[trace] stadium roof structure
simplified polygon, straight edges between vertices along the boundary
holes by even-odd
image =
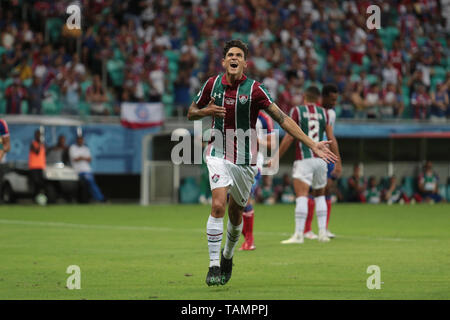
[[[335,124],[335,136],[338,138],[401,138],[446,138],[450,137],[450,123],[436,124],[438,123],[391,123],[353,123],[347,122],[343,123],[342,121]]]

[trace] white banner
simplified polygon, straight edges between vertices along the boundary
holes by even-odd
[[[123,102],[121,105],[121,121],[122,125],[126,127],[135,129],[139,128],[143,128],[163,125],[165,116],[164,109],[164,105],[161,103],[139,103]]]

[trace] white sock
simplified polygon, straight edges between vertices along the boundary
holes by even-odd
[[[207,224],[207,236],[209,253],[210,261],[210,267],[215,266],[220,266],[220,251],[223,233],[223,218],[216,218],[210,215]]]
[[[234,251],[235,248],[239,240],[242,231],[243,225],[243,219],[241,222],[238,226],[234,226],[228,219],[227,230],[227,237],[224,249],[224,253],[223,254],[226,259],[230,259],[233,257]]]
[[[327,210],[327,205],[326,203],[325,196],[320,196],[315,198],[315,208],[317,216],[319,231],[320,233],[320,230],[326,230]]]
[[[302,235],[304,230],[306,220],[308,213],[308,198],[304,196],[296,198],[295,217],[295,233]]]

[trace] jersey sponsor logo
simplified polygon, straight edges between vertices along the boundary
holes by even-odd
[[[214,98],[219,98],[220,99],[222,95],[223,94],[215,92],[213,95]]]
[[[225,104],[230,105],[234,105],[236,101],[234,98],[226,98],[225,100]]]
[[[243,104],[247,102],[248,100],[248,96],[246,95],[240,95],[239,98],[240,103]]]
[[[214,183],[217,183],[220,178],[220,175],[216,174],[214,174],[211,178]]]

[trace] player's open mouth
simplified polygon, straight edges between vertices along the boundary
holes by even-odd
[[[230,67],[234,69],[236,69],[238,67],[238,63],[236,63],[232,62],[231,64],[230,62]]]

